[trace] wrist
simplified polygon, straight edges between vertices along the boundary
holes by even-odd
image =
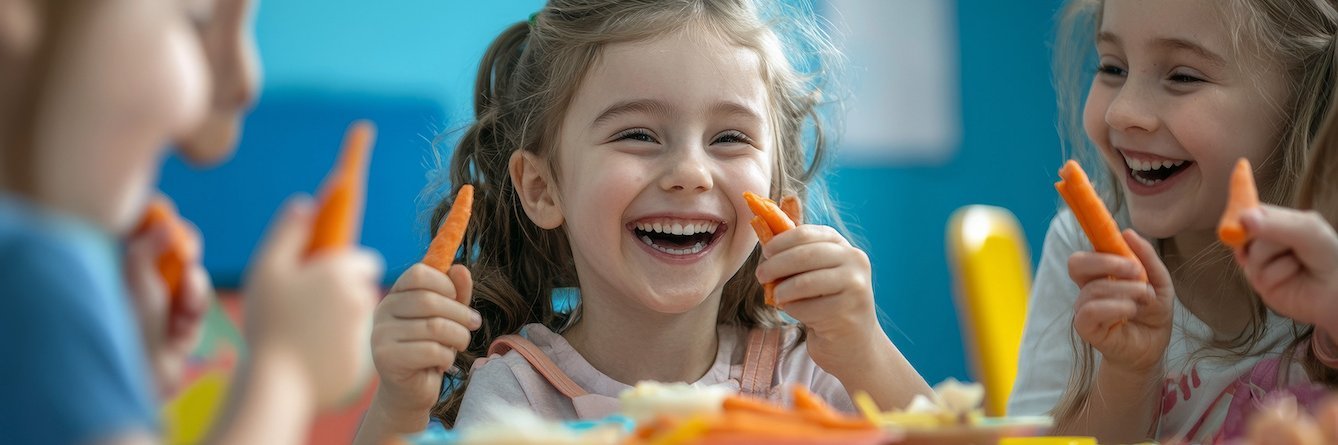
[[[431,407],[406,406],[398,401],[389,391],[386,386],[382,385],[377,388],[366,415],[366,421],[377,426],[377,429],[387,434],[409,434],[421,431],[425,428],[430,415]]]

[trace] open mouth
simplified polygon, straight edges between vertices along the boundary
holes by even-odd
[[[1154,186],[1175,176],[1194,164],[1194,161],[1169,159],[1153,160],[1136,159],[1124,154],[1130,177],[1135,181],[1146,186]]]
[[[702,252],[711,246],[725,231],[725,223],[717,221],[699,220],[689,220],[666,218],[658,218],[637,221],[629,225],[635,237],[653,249],[669,255],[686,256],[697,254]]]

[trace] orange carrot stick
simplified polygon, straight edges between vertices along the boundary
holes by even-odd
[[[1218,235],[1223,243],[1235,249],[1241,249],[1250,241],[1251,236],[1241,222],[1241,215],[1247,210],[1259,207],[1259,199],[1250,163],[1246,158],[1240,158],[1237,163],[1230,180],[1230,193],[1226,209],[1221,219],[1218,229]]]
[[[775,416],[785,416],[789,414],[788,410],[782,407],[763,400],[754,398],[737,395],[732,395],[725,398],[722,406],[724,411],[746,411]]]
[[[750,192],[745,192],[744,197],[755,216],[750,222],[761,243],[766,244],[776,235],[795,227],[793,217],[801,212],[797,197],[792,196],[782,199],[783,204],[788,202],[789,212],[771,200]],[[765,304],[775,306],[774,290],[777,283],[763,283]]]
[[[327,177],[319,197],[319,202],[307,251],[308,255],[324,249],[349,247],[356,243],[361,228],[363,208],[365,202],[366,182],[370,151],[375,131],[374,125],[366,121],[359,121],[352,124],[347,132],[339,162]]]
[[[750,222],[752,227],[757,234],[759,238],[760,243],[764,245],[770,241],[774,236],[765,220],[759,216],[755,216]],[[763,283],[764,293],[764,302],[768,305],[775,306],[774,290],[776,284],[773,282]]]
[[[793,195],[783,197],[779,204],[780,209],[796,224],[802,224],[803,218],[802,204],[800,202],[797,196]]]
[[[156,267],[162,279],[171,302],[176,302],[180,297],[187,261],[198,255],[190,242],[187,230],[179,216],[175,211],[170,201],[161,196],[150,201],[134,233],[143,233],[155,225],[162,224],[167,226],[168,234],[168,243],[165,249],[158,257]]]
[[[1067,203],[1097,252],[1120,255],[1140,263],[1137,257],[1123,238],[1117,224],[1093,188],[1086,174],[1075,161],[1069,160],[1060,171],[1061,180],[1054,185],[1061,196]],[[1147,281],[1146,271],[1142,271],[1142,281]]]
[[[428,250],[422,262],[444,273],[449,269],[453,262],[456,252],[459,248],[464,236],[471,215],[474,192],[473,186],[469,184],[463,184],[457,194],[450,210],[429,246]]]
[[[780,208],[775,202],[771,200],[750,192],[745,192],[744,197],[754,214],[763,218],[772,230],[773,234],[779,234],[795,227],[794,223]]]
[[[806,418],[827,428],[854,429],[874,428],[875,426],[869,421],[844,415],[834,410],[822,400],[802,386],[796,384],[791,391],[796,411],[802,414]]]

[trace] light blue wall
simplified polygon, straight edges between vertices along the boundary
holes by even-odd
[[[206,238],[206,263],[221,286],[236,286],[246,260],[279,202],[290,192],[313,191],[332,162],[345,124],[355,118],[371,118],[380,125],[381,135],[374,157],[364,242],[387,256],[389,281],[420,255],[425,244],[417,194],[425,183],[425,166],[432,162],[427,141],[444,129],[456,128],[470,117],[470,91],[476,65],[488,41],[508,24],[525,19],[542,4],[535,0],[494,2],[306,0],[264,0],[255,23],[268,83],[236,158],[224,167],[201,172],[170,159],[164,173],[162,188],[179,201],[183,215],[199,224]],[[969,378],[958,329],[943,239],[948,215],[959,206],[978,203],[1001,205],[1017,213],[1036,253],[1056,202],[1050,183],[1060,160],[1054,128],[1054,96],[1049,83],[1047,40],[1056,1],[957,0],[963,141],[953,160],[937,166],[881,166],[839,165],[830,176],[832,189],[873,259],[875,288],[891,337],[931,383],[947,377]]]

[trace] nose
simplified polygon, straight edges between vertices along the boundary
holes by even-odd
[[[664,158],[669,164],[659,181],[662,189],[666,191],[680,191],[689,190],[699,192],[704,192],[713,188],[713,178],[704,149],[696,144],[687,144],[675,150],[677,154]]]
[[[1120,88],[1106,110],[1105,121],[1113,129],[1124,131],[1136,131],[1155,132],[1159,125],[1159,119],[1155,111],[1155,100],[1147,88],[1130,81]]]

